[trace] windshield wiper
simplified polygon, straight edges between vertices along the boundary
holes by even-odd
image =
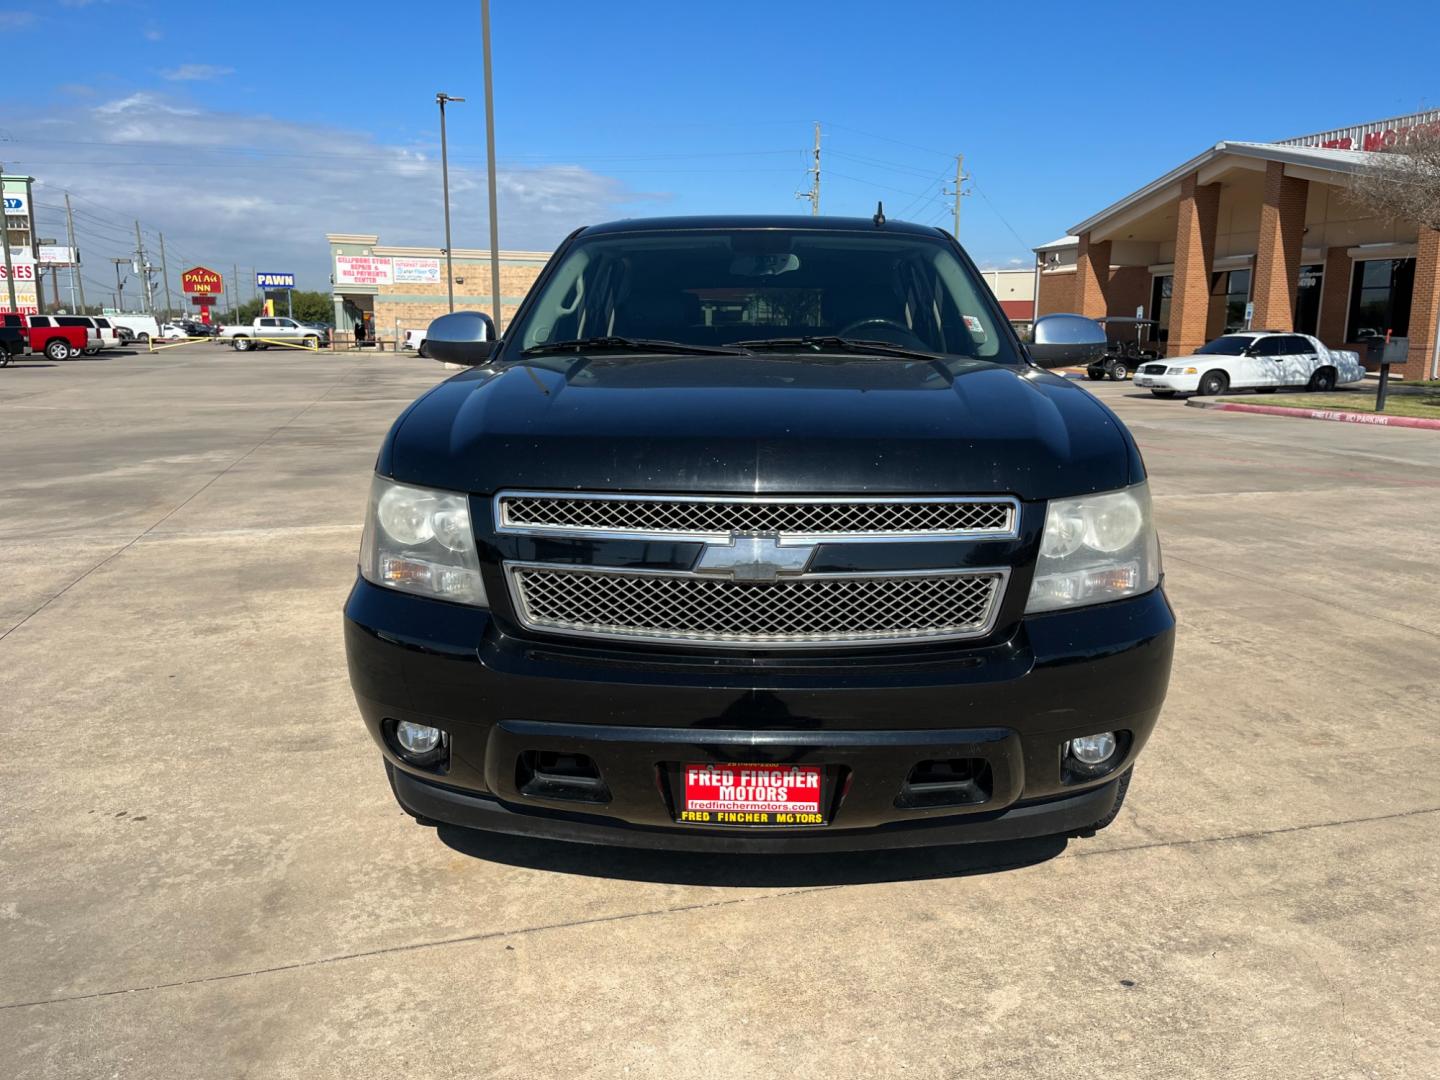
[[[942,360],[947,359],[943,354],[896,345],[887,342],[865,339],[856,339],[837,336],[806,336],[738,341],[730,344],[748,350],[783,349],[822,352],[862,353],[929,360]]]
[[[567,340],[538,344],[522,350],[521,355],[528,357],[567,352],[616,352],[706,355],[745,355],[746,350],[742,348],[698,345],[666,340],[646,339],[635,339],[617,336],[599,336],[588,338]]]

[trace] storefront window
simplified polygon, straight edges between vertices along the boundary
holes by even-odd
[[[1213,327],[1219,320],[1222,327],[1221,333],[1230,333],[1245,329],[1245,308],[1248,302],[1252,275],[1250,268],[1227,271],[1220,271],[1212,274],[1210,313],[1209,324]]]
[[[1355,265],[1350,303],[1347,341],[1356,341],[1375,336],[1384,336],[1388,330],[1395,337],[1407,337],[1414,280],[1415,259],[1365,260]]]
[[[1150,309],[1151,315],[1157,322],[1158,341],[1163,342],[1168,341],[1168,325],[1173,287],[1173,275],[1165,275],[1153,277]]]
[[[1317,334],[1321,291],[1324,269],[1323,264],[1307,264],[1300,267],[1294,314],[1294,330],[1299,333],[1313,335]]]

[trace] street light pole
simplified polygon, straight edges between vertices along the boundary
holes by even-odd
[[[483,63],[487,142],[487,163],[490,234],[491,289],[494,307],[493,318],[498,332],[503,331],[502,302],[500,287],[496,165],[495,158],[495,127],[494,122],[490,22],[490,0],[481,0]]]
[[[465,102],[464,98],[451,96],[443,92],[437,92],[436,99],[440,113],[440,129],[442,160],[442,188],[443,192],[447,294],[449,311],[454,312],[454,282],[448,178],[448,157],[446,127],[446,102]]]

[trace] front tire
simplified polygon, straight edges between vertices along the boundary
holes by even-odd
[[[67,342],[57,339],[47,343],[44,348],[45,356],[54,361],[68,360],[71,355],[71,348]]]
[[[236,337],[232,339],[232,347],[237,351],[244,352],[250,350],[251,344],[248,338],[242,337]]]
[[[1308,387],[1311,392],[1326,393],[1333,391],[1336,387],[1338,380],[1336,369],[1323,366],[1312,375]]]
[[[318,349],[320,344],[320,338],[315,335],[306,335],[303,340],[305,345],[310,348]]]
[[[1206,373],[1201,378],[1196,393],[1201,396],[1217,396],[1225,393],[1229,386],[1228,376],[1223,371],[1211,371]]]
[[[1086,374],[1087,378],[1092,381],[1099,381],[1105,378],[1105,371],[1098,369],[1087,369]]]
[[[1129,375],[1129,370],[1127,365],[1123,362],[1117,362],[1111,366],[1109,377],[1112,381],[1125,381]]]

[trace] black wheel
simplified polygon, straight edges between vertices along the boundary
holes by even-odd
[[[1107,814],[1092,825],[1086,828],[1076,830],[1073,835],[1084,837],[1089,837],[1113,823],[1121,810],[1127,794],[1134,766],[1126,770],[1118,777],[1115,803]]]
[[[0,350],[0,367],[5,367],[11,365],[13,358],[13,354],[8,351]]]
[[[428,359],[429,355],[428,346],[426,341],[422,340],[419,345],[417,351],[419,357]]]
[[[150,341],[150,334],[143,332],[138,335],[138,341],[143,345],[148,345]]]
[[[320,340],[318,336],[314,335],[306,335],[303,340],[305,345],[310,348],[317,349],[319,348]]]
[[[1256,387],[1256,393],[1265,394],[1271,394],[1276,392],[1277,388],[1275,387]]]
[[[1228,389],[1229,383],[1228,377],[1223,371],[1212,371],[1205,373],[1200,380],[1196,394],[1204,396],[1214,396],[1222,394]]]
[[[1309,383],[1309,390],[1318,393],[1326,393],[1334,390],[1337,384],[1337,374],[1334,368],[1322,367],[1313,374]]]
[[[69,359],[71,355],[71,349],[67,341],[56,339],[47,343],[44,348],[44,352],[49,359],[56,361]]]
[[[237,351],[249,351],[251,347],[251,343],[247,337],[237,337],[232,340],[232,346]]]
[[[408,807],[401,801],[395,786],[394,773],[394,766],[386,760],[385,767],[387,780],[397,803],[403,812],[410,816],[419,825],[429,827],[437,827],[441,822],[417,813]]]
[[[1109,378],[1113,381],[1123,381],[1127,379],[1129,375],[1129,370],[1127,365],[1122,361],[1117,361],[1110,367]]]
[[[1105,372],[1100,369],[1087,369],[1086,375],[1089,380],[1098,381],[1105,379]]]
[[[1170,399],[1175,397],[1177,392],[1173,390],[1152,389],[1151,392],[1154,397],[1164,399]]]

